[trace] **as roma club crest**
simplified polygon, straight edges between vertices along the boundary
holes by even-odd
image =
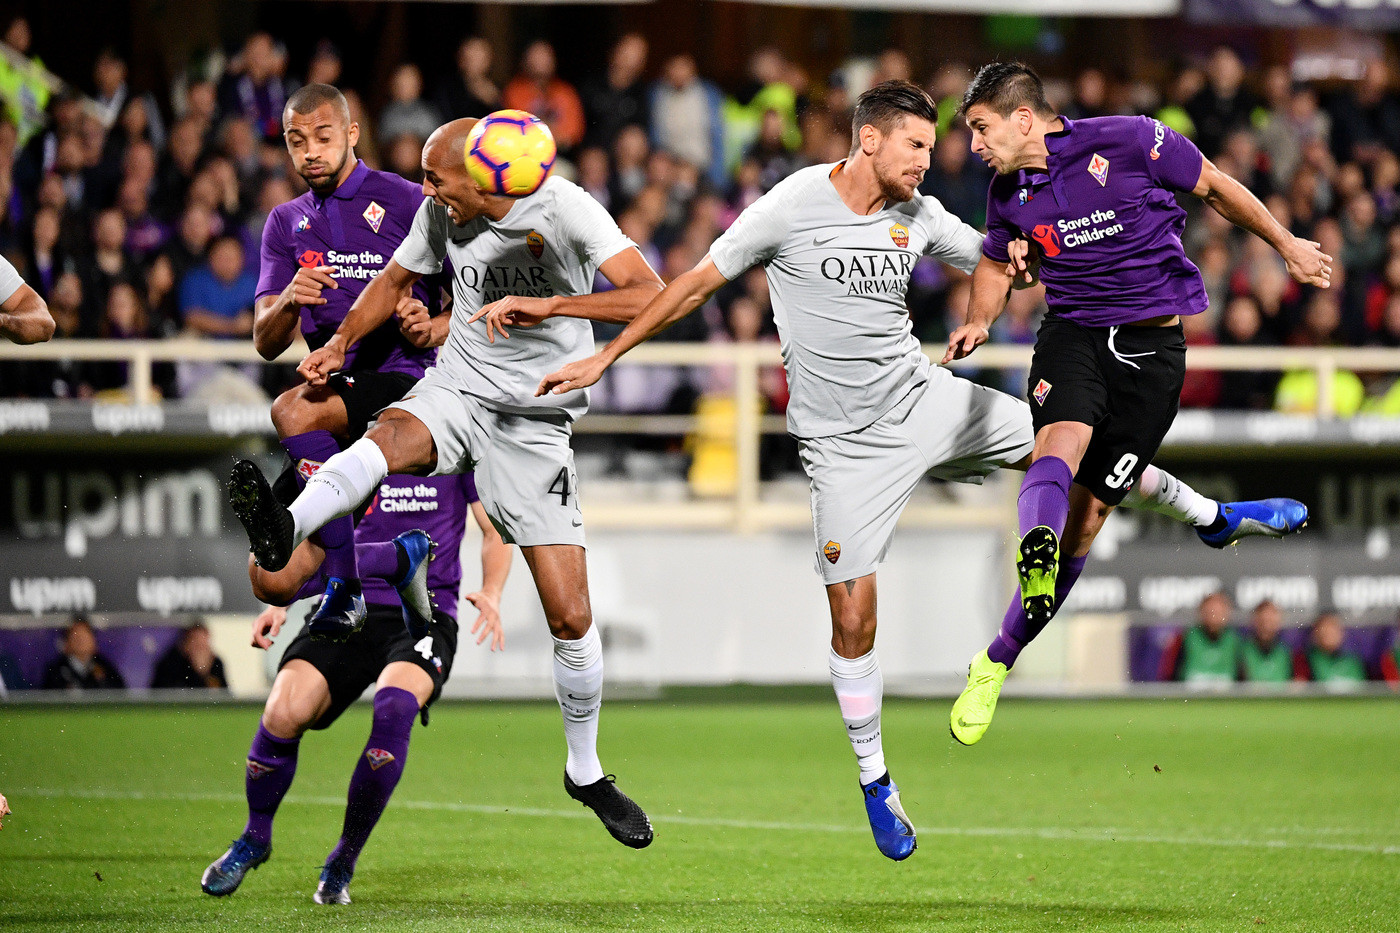
[[[363,214],[364,218],[375,233],[378,233],[383,220],[385,216],[385,211],[377,202],[371,201],[369,205],[365,210]]]
[[[838,561],[841,551],[841,547],[839,543],[832,541],[828,541],[823,548],[823,554],[830,563],[834,564]]]
[[[1092,157],[1087,169],[1093,178],[1102,186],[1106,186],[1106,182],[1109,168],[1109,161],[1096,153]]]
[[[900,248],[907,248],[909,241],[909,231],[904,225],[896,223],[889,228],[889,235],[896,246]]]
[[[530,252],[536,259],[540,259],[542,255],[545,243],[543,236],[536,231],[532,230],[525,236],[526,245]]]

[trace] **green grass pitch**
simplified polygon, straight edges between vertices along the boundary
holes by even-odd
[[[674,931],[1117,930],[1400,930],[1400,704],[1384,698],[1317,700],[1005,701],[986,740],[961,748],[947,736],[947,701],[887,702],[885,748],[921,844],[911,859],[896,865],[877,854],[867,828],[851,754],[831,701],[607,703],[602,724],[603,763],[653,816],[657,841],[642,852],[621,848],[561,787],[563,748],[558,709],[551,704],[442,704],[428,729],[416,729],[404,780],[359,863],[349,908],[318,907],[310,901],[321,863],[338,835],[346,780],[368,732],[368,708],[357,706],[333,729],[304,739],[296,783],[279,813],[272,858],[229,899],[201,895],[199,874],[243,827],[242,763],[258,712],[252,707],[0,708],[0,787],[16,810],[0,833],[0,929],[6,931],[137,930]]]

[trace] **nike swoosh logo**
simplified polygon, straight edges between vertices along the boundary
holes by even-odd
[[[572,523],[573,527],[581,527],[582,522],[578,520],[573,520]]]
[[[814,246],[823,246],[833,241],[839,235],[833,235],[824,239],[818,238],[814,238],[813,243]]]
[[[847,724],[848,730],[853,732],[861,730],[867,727],[872,723],[876,722],[879,717],[878,715],[862,723],[854,725]]]
[[[590,697],[578,697],[570,693],[565,693],[569,698],[580,702],[585,702],[591,699]]]
[[[971,723],[967,722],[960,716],[958,720],[958,726],[965,728],[969,728],[979,726],[987,725],[987,722],[977,722]]]

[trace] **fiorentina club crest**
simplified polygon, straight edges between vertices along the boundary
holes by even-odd
[[[907,248],[909,241],[909,231],[904,225],[896,223],[890,227],[889,232],[890,237],[897,247],[902,248]]]
[[[394,756],[390,753],[384,750],[376,748],[369,748],[364,753],[370,764],[372,771],[376,771],[382,766],[394,760]]]
[[[544,237],[536,231],[532,230],[525,236],[526,245],[530,252],[536,259],[540,259],[542,255],[544,247]]]
[[[1038,404],[1043,405],[1046,397],[1053,386],[1045,380],[1040,378],[1033,392],[1033,396]]]
[[[1109,161],[1096,153],[1092,157],[1087,169],[1088,171],[1101,186],[1106,186],[1106,182],[1109,168]]]
[[[830,563],[834,564],[838,561],[841,551],[841,547],[839,543],[832,541],[828,541],[823,549],[823,554]]]
[[[275,768],[256,761],[252,759],[247,759],[246,765],[248,778],[254,781],[275,770]]]
[[[319,469],[323,463],[302,458],[297,462],[297,472],[304,481],[310,479]]]
[[[363,216],[374,232],[378,233],[386,212],[377,202],[371,201],[365,210]]]

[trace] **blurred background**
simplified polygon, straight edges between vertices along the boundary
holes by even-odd
[[[1185,322],[1192,350],[1182,412],[1158,462],[1220,500],[1286,495],[1307,501],[1314,517],[1302,537],[1216,552],[1158,516],[1115,515],[1065,612],[1019,663],[1010,688],[1041,692],[1252,688],[1190,660],[1193,630],[1286,652],[1272,689],[1386,691],[1395,687],[1400,569],[1400,187],[1400,8],[1282,0],[938,0],[796,6],[687,0],[613,5],[336,2],[70,2],[0,3],[0,249],[48,302],[59,329],[52,344],[0,349],[0,694],[18,702],[56,687],[77,698],[144,696],[187,668],[186,687],[246,698],[265,694],[277,656],[247,646],[256,604],[245,579],[246,540],[226,505],[225,484],[234,456],[261,456],[270,475],[280,466],[268,402],[294,381],[299,350],[262,365],[249,341],[260,237],[269,209],[303,191],[279,136],[283,102],[301,82],[333,82],[349,96],[366,163],[418,180],[422,141],[441,121],[516,106],[543,116],[562,148],[558,170],[602,202],[666,280],[693,266],[740,211],[794,169],[845,157],[853,99],[880,79],[911,78],[940,100],[939,140],[922,189],[974,227],[984,223],[987,177],[953,111],[972,71],[993,58],[1027,60],[1044,75],[1053,105],[1069,117],[1148,113],[1194,139],[1207,156],[1249,186],[1281,221],[1339,258],[1329,292],[1296,286],[1273,251],[1188,197],[1187,248],[1207,281],[1211,310]],[[825,682],[828,614],[813,562],[805,479],[781,420],[787,398],[764,275],[751,271],[607,376],[575,438],[590,544],[590,586],[613,686],[643,692],[684,684]],[[991,638],[1009,595],[1016,475],[971,488],[927,483],[912,504],[881,574],[881,655],[892,692],[955,692],[968,658]],[[548,635],[525,568],[518,562],[504,604],[508,650],[496,655],[462,646],[449,695],[547,695]],[[1021,291],[966,375],[1019,395],[1044,295]],[[907,297],[915,335],[935,349],[966,313],[967,277],[929,260],[918,266]],[[53,680],[63,657],[100,658],[112,672],[99,691]],[[469,589],[480,569],[470,535],[462,555]]]

